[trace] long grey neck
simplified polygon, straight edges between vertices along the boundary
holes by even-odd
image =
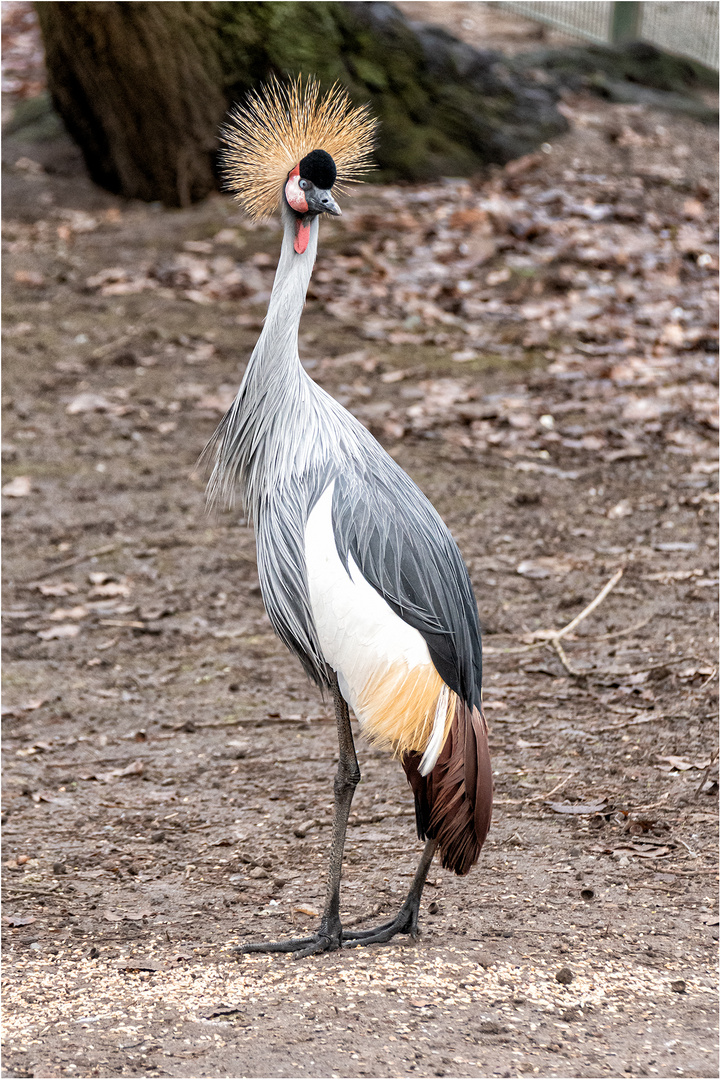
[[[312,219],[308,246],[301,255],[294,250],[295,222],[293,212],[283,204],[282,215],[284,230],[282,247],[264,326],[249,365],[249,375],[266,383],[266,377],[271,375],[274,384],[294,370],[303,371],[298,354],[298,328],[316,256],[318,239],[318,217]]]
[[[315,386],[304,371],[298,355],[298,328],[317,251],[318,217],[311,222],[309,241],[306,249],[301,255],[294,250],[295,222],[292,210],[283,206],[284,234],[280,258],[263,329],[249,362],[237,396],[206,449],[205,454],[214,454],[215,461],[208,487],[208,501],[212,503],[231,505],[239,482],[249,514],[255,517],[263,485],[272,485],[279,480],[278,470],[289,467],[282,452],[289,447],[289,434],[299,431],[297,411],[301,401],[309,402]]]

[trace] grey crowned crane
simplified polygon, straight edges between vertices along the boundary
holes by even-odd
[[[254,219],[268,215],[280,203],[284,236],[266,319],[234,402],[208,447],[215,461],[209,485],[209,502],[229,504],[238,489],[256,533],[258,570],[263,599],[273,627],[319,687],[333,693],[339,744],[330,863],[325,906],[317,933],[300,939],[244,945],[241,952],[292,952],[301,957],[342,946],[386,942],[399,932],[417,936],[419,905],[428,870],[437,851],[443,867],[464,876],[476,862],[491,821],[492,783],[486,726],[481,707],[481,637],[477,609],[467,569],[451,534],[427,498],[354,416],[309,378],[298,357],[298,328],[316,256],[320,215],[342,213],[331,193],[334,183],[355,180],[369,165],[374,125],[365,108],[355,108],[337,86],[323,97],[315,80],[285,84],[272,81],[235,113],[225,131],[225,173],[237,197]],[[415,797],[417,832],[426,843],[410,891],[397,916],[375,929],[347,931],[342,928],[339,911],[342,858],[350,806],[360,775],[349,716],[351,706],[365,735],[399,757]]]

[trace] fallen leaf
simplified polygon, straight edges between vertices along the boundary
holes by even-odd
[[[547,804],[555,813],[579,815],[601,813],[608,805],[606,800],[599,801],[585,804],[581,803],[574,804],[566,803],[547,802]]]
[[[670,763],[668,767],[658,766],[666,771],[669,769],[675,769],[679,771],[687,771],[693,769],[701,770],[707,768],[710,763],[710,759],[692,762],[680,757],[671,755],[669,756],[659,756],[659,760]]]
[[[8,497],[17,498],[26,497],[31,493],[32,487],[32,482],[30,477],[26,476],[18,476],[13,480],[6,484],[2,488],[2,494]]]
[[[72,608],[57,608],[47,617],[54,621],[62,621],[66,619],[81,620],[88,616],[88,610],[85,606],[79,605]]]
[[[104,772],[79,774],[80,779],[85,780],[96,780],[102,782],[111,782],[112,780],[128,776],[141,775],[144,770],[144,762],[137,760],[122,768],[118,768]]]
[[[39,583],[37,587],[43,596],[62,597],[78,592],[78,586],[72,582],[59,582],[61,583],[49,584]]]
[[[308,906],[300,905],[296,906],[292,909],[294,913],[302,914],[306,915],[310,917],[319,917],[319,912],[313,908]]]
[[[130,587],[123,582],[107,581],[106,583],[100,584],[96,584],[89,594],[90,597],[107,597],[126,596],[130,595]]]
[[[211,1019],[219,1017],[226,1017],[242,1015],[242,1009],[239,1005],[235,1007],[231,1006],[219,1005],[209,1011],[201,1014],[204,1019]]]
[[[158,962],[147,960],[134,959],[129,961],[118,963],[115,967],[116,970],[127,973],[142,972],[157,972],[167,970],[167,966]],[[117,921],[121,918],[133,918],[135,916],[125,915],[111,921]]]
[[[77,625],[71,624],[61,624],[47,630],[38,632],[37,635],[41,640],[48,640],[68,638],[72,638],[78,636],[80,629]]]
[[[568,562],[552,556],[524,560],[518,565],[516,572],[521,575],[533,579],[543,579],[552,576],[563,576],[571,571],[572,565]]]
[[[628,499],[622,499],[621,501],[609,509],[606,516],[610,519],[620,519],[629,516],[633,514],[633,507]]]
[[[662,845],[656,846],[642,846],[639,844],[633,844],[629,845],[624,845],[614,848],[614,851],[625,852],[641,858],[659,858],[666,857],[674,852],[674,848]]]
[[[69,403],[66,408],[66,412],[71,415],[89,412],[105,412],[111,409],[111,403],[102,395],[90,392],[86,392],[80,394]]]
[[[14,273],[14,280],[19,284],[32,288],[39,288],[45,286],[45,279],[43,275],[37,272],[31,271],[19,270]]]

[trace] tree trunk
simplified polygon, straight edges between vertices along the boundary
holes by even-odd
[[[440,29],[411,23],[390,4],[322,2],[55,2],[50,0],[36,5],[45,45],[49,84],[55,107],[83,152],[91,177],[100,185],[124,196],[178,206],[203,198],[216,184],[215,164],[218,130],[227,108],[270,74],[316,73],[323,84],[342,81],[356,103],[369,101],[381,121],[377,158],[380,180],[430,180],[445,175],[470,175],[486,163],[509,161],[565,129],[567,123],[555,108],[553,93],[509,71],[498,54],[473,50]]]

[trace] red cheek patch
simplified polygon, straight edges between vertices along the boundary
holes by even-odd
[[[295,252],[301,254],[305,252],[308,245],[310,234],[310,223],[298,218],[295,223],[295,231],[294,248]]]

